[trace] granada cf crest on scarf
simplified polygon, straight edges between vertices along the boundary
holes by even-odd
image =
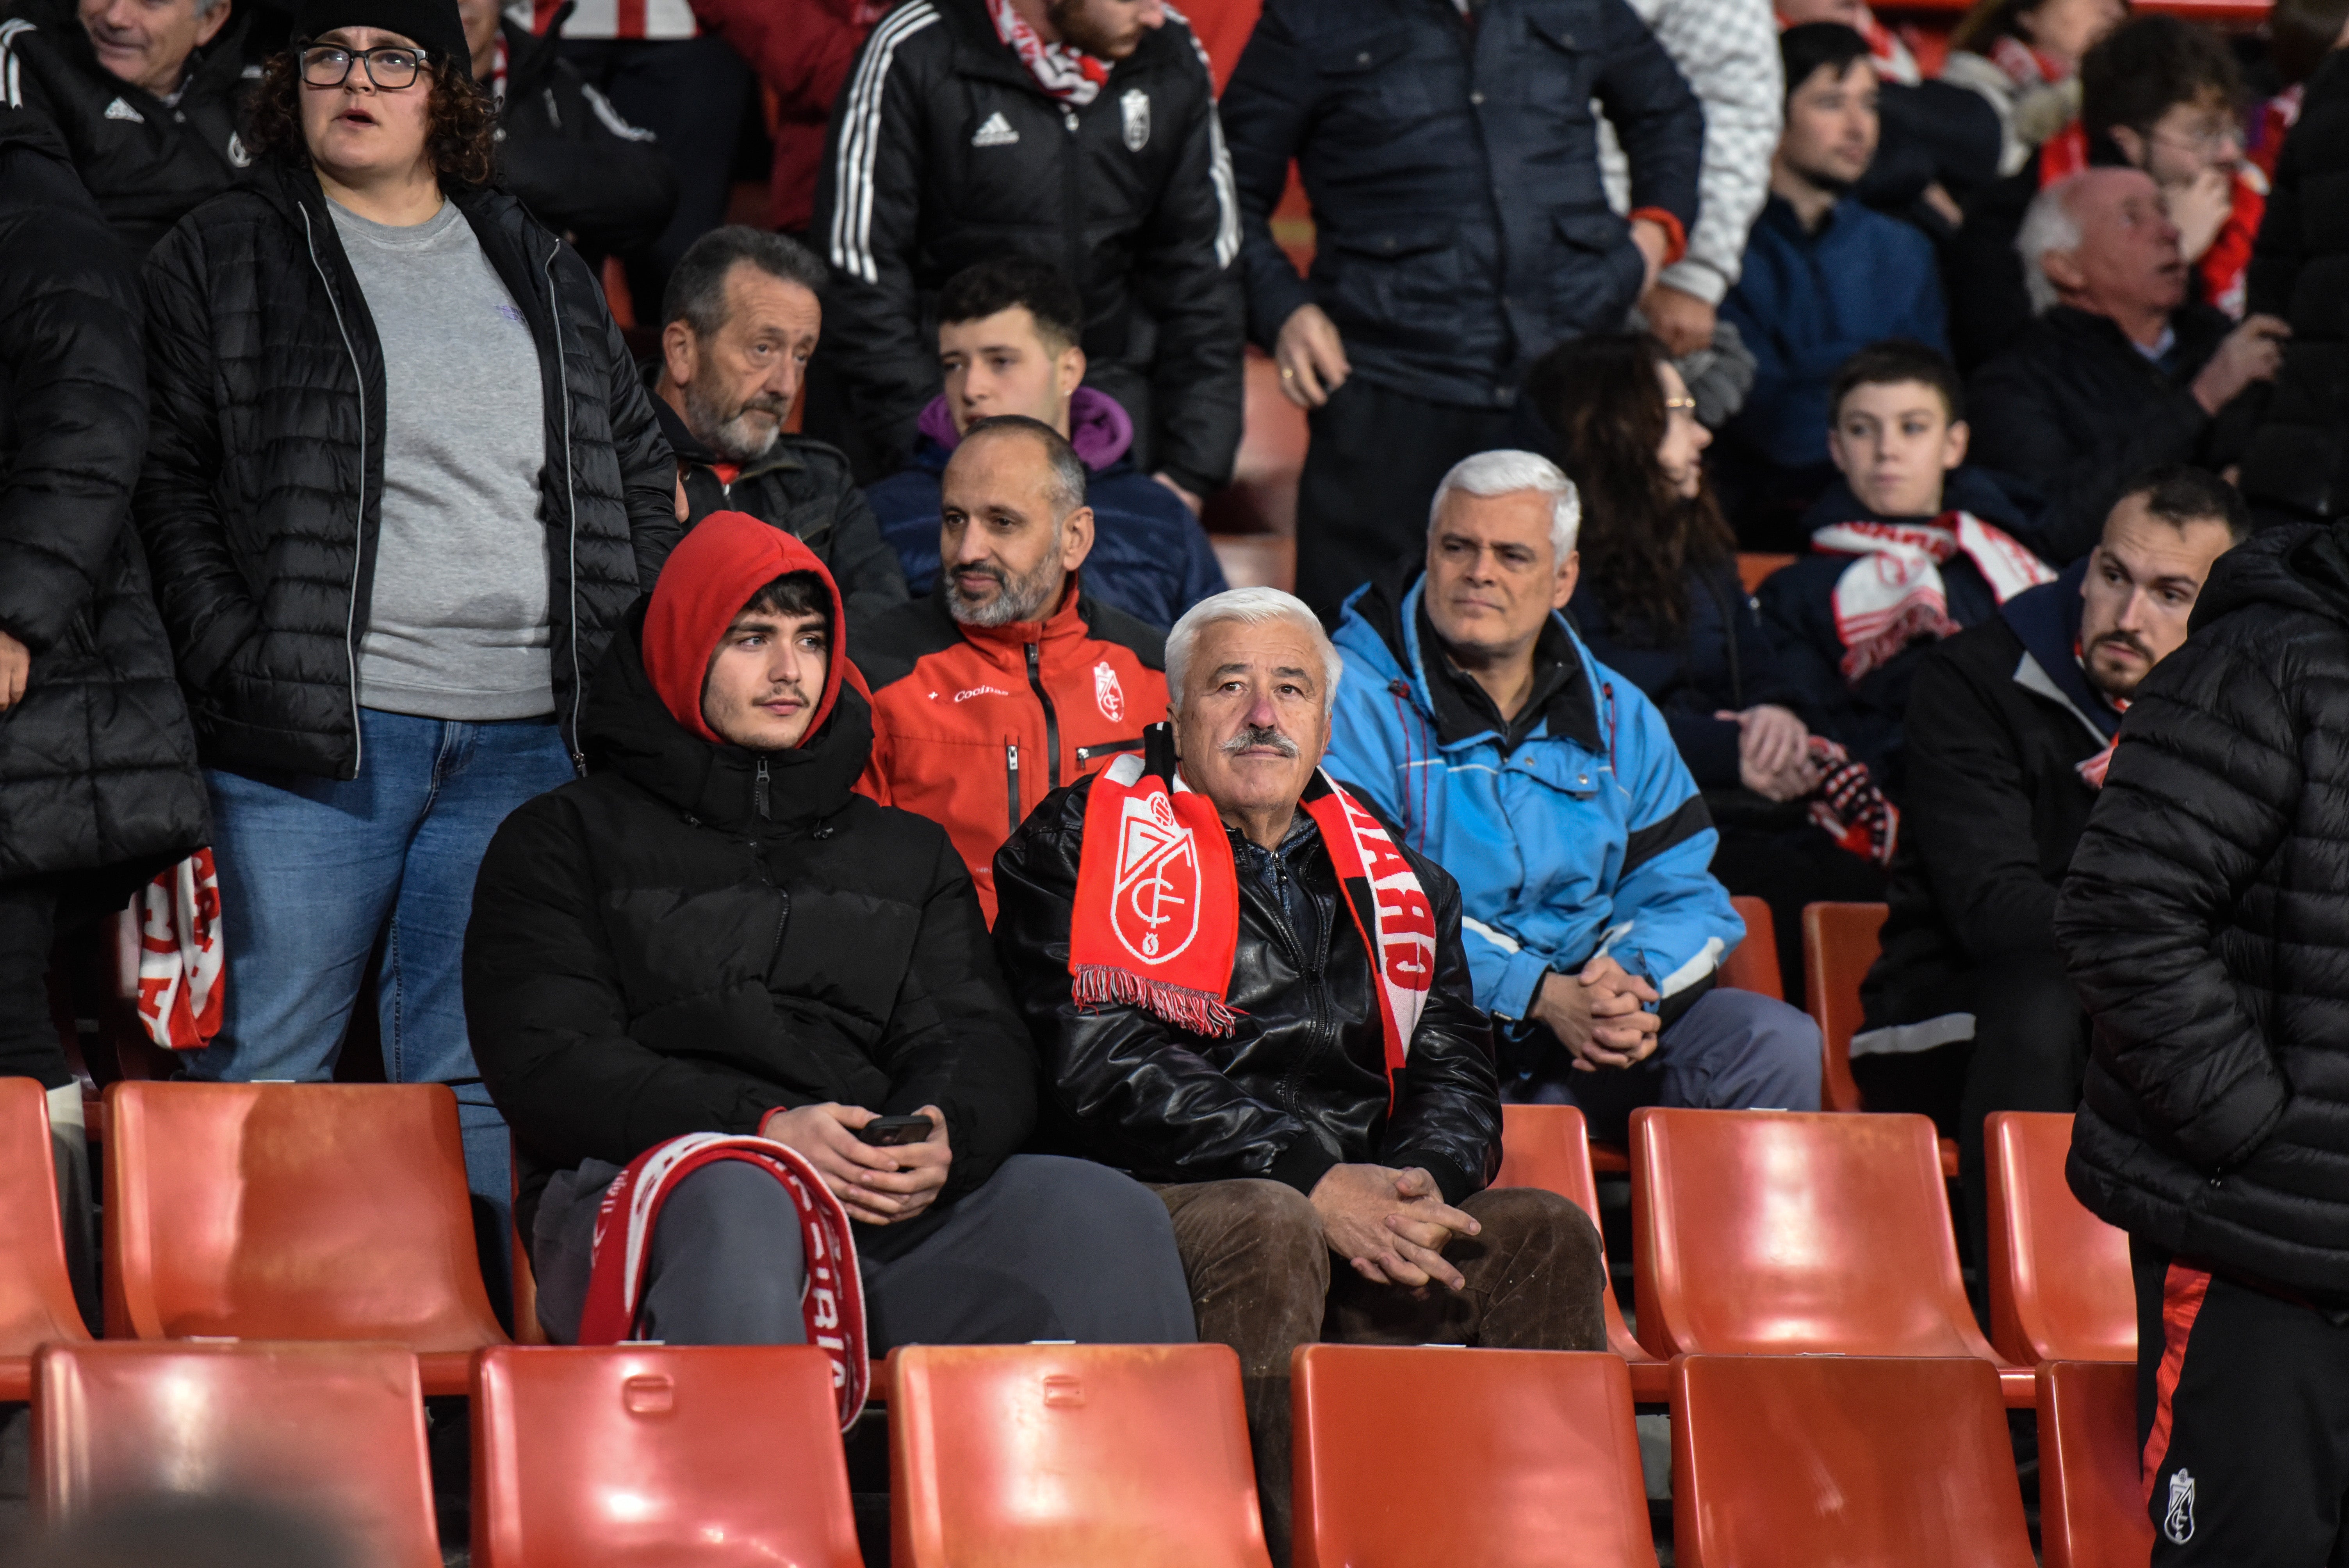
[[[1199,860],[1195,830],[1177,820],[1169,795],[1162,792],[1128,796],[1120,802],[1123,817],[1111,918],[1112,929],[1125,950],[1143,964],[1154,965],[1170,961],[1187,949],[1197,933],[1201,903]]]

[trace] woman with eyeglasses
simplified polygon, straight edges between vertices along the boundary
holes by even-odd
[[[492,107],[475,82],[455,0],[306,0],[287,52],[270,60],[249,104],[253,181],[199,206],[157,247],[147,270],[153,435],[135,503],[212,793],[227,966],[222,1029],[192,1065],[198,1078],[326,1079],[372,966],[386,1078],[455,1086],[472,1190],[503,1212],[509,1195],[507,1133],[480,1083],[464,1023],[460,958],[476,871],[492,831],[513,807],[574,776],[583,692],[604,648],[678,538],[672,460],[594,276],[564,243],[493,185]]]
[[[1738,573],[1735,541],[1714,499],[1701,460],[1712,439],[1667,349],[1651,335],[1626,333],[1586,337],[1553,349],[1528,370],[1525,397],[1555,439],[1557,459],[1582,493],[1581,574],[1567,612],[1597,660],[1636,684],[1661,712],[1722,836],[1712,872],[1733,893],[1754,893],[1772,903],[1786,995],[1800,995],[1800,910],[1804,902],[1880,899],[1884,875],[1873,862],[1843,850],[1811,820],[1809,803],[1836,766],[1818,752]]]

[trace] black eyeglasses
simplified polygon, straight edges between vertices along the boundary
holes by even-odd
[[[304,49],[300,56],[302,77],[307,85],[324,88],[338,87],[346,81],[354,63],[363,62],[367,77],[378,89],[399,90],[413,86],[422,68],[427,52],[410,46],[390,46],[357,50],[334,46],[317,46]]]

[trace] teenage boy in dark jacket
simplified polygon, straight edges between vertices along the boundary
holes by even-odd
[[[2249,532],[2249,514],[2231,487],[2202,470],[2167,468],[2139,477],[2112,511],[2098,547],[2058,579],[2010,598],[1991,619],[1942,643],[1921,658],[1904,727],[1909,761],[1899,846],[1893,862],[1882,953],[1862,988],[1868,1026],[1852,1042],[1854,1070],[1875,1109],[1920,1109],[1958,1137],[1975,1257],[1984,1256],[1983,1118],[1996,1109],[2068,1111],[2076,1104],[2088,1048],[2084,1016],[2053,928],[2056,895],[2100,787],[2113,739],[2137,684],[2185,641],[2189,614],[2214,561]]]
[[[2054,928],[2095,1031],[2066,1176],[2088,1209],[2129,1233],[2138,1308],[2138,1423],[2156,1564],[2303,1565],[2340,1560],[2349,1471],[2349,1181],[2340,1130],[2349,1118],[2349,947],[2340,913],[2349,894],[2349,531],[2339,525],[2267,529],[2220,561],[2195,607],[2189,641],[2139,687],[2056,907]]]
[[[814,1164],[854,1221],[874,1352],[905,1341],[1189,1340],[1189,1307],[1163,1208],[1133,1182],[1082,1161],[1017,1154],[1034,1119],[1034,1052],[1001,981],[967,874],[942,830],[853,794],[871,744],[870,710],[848,657],[839,590],[805,545],[745,514],[719,512],[688,535],[599,671],[585,733],[590,773],[510,815],[484,859],[466,940],[465,1002],[488,1084],[512,1127],[523,1163],[519,1217],[539,1278],[542,1323],[560,1341],[576,1336],[605,1189],[640,1152],[688,1132],[755,1133],[794,1148]],[[797,1211],[779,1186],[754,1170],[720,1164],[679,1181],[654,1228],[646,1333],[678,1343],[788,1343],[802,1338]],[[885,1150],[854,1136],[877,1116],[916,1114],[933,1124],[926,1140]]]

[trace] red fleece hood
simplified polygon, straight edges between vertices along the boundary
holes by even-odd
[[[795,536],[737,511],[711,513],[687,533],[660,571],[645,619],[642,640],[643,662],[653,688],[674,718],[688,732],[715,745],[728,744],[703,719],[700,698],[709,664],[726,629],[757,591],[781,575],[810,571],[820,576],[832,604],[831,650],[823,688],[801,746],[818,734],[833,709],[843,677],[870,701],[864,682],[847,659],[844,611],[838,587],[824,564]]]

